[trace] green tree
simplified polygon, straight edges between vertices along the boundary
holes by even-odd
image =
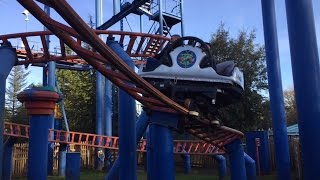
[[[23,90],[23,88],[25,88],[27,84],[26,79],[27,81],[27,76],[31,73],[25,71],[22,66],[14,66],[10,73],[10,74],[7,80],[8,80],[8,87],[6,90],[6,119],[10,120],[10,121],[19,123],[28,122],[28,118],[25,110],[22,106],[22,104],[18,101],[17,96],[19,92]]]
[[[71,131],[75,131],[86,132],[94,133],[95,127],[95,76],[89,71],[81,71],[61,70],[57,70],[57,76],[60,88],[64,98],[64,103],[69,125]]]
[[[261,46],[255,43],[256,36],[254,31],[249,32],[245,31],[240,31],[237,37],[235,38],[230,37],[229,31],[224,28],[222,24],[213,35],[210,41],[211,47],[211,52],[217,63],[229,60],[233,60],[240,69],[244,72],[245,82],[245,87],[243,97],[240,102],[228,106],[221,109],[219,117],[224,124],[242,130],[251,130],[261,128],[267,128],[270,123],[270,104],[262,94],[268,89],[267,79],[265,57],[263,45]]]
[[[296,124],[298,120],[297,119],[297,111],[295,99],[295,93],[293,89],[289,89],[284,91],[284,96],[285,108],[286,112],[287,124],[290,125]]]

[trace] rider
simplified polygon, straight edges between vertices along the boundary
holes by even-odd
[[[172,35],[169,43],[163,48],[161,52],[153,57],[151,57],[147,58],[147,60],[145,68],[146,71],[152,71],[162,64],[162,62],[161,58],[164,57],[165,53],[166,53],[168,48],[172,45],[173,42],[180,38],[181,38],[181,36],[177,34],[173,34],[175,35]]]

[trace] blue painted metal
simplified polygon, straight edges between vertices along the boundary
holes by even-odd
[[[105,102],[104,109],[104,125],[105,123],[104,131],[105,129],[104,135],[108,136],[112,136],[112,84],[106,77],[105,79],[105,83],[104,102]],[[112,157],[109,151],[107,149],[105,155],[106,156],[105,160],[106,162],[104,163],[107,168],[110,168],[111,163],[107,163],[111,161],[110,157],[111,158]]]
[[[140,33],[143,33],[143,17],[144,16],[140,15]]]
[[[47,142],[48,154],[48,160],[47,158],[48,167],[47,165],[48,170],[47,168],[48,175],[53,175],[53,166],[54,156],[53,158],[54,150],[54,143],[50,142]],[[55,115],[50,115],[49,117],[50,125],[49,129],[53,129],[54,125],[53,126],[51,120],[55,118],[53,118],[54,116]]]
[[[42,85],[44,86],[48,86],[48,80],[47,71],[47,67],[43,67],[43,74]]]
[[[158,119],[164,119],[168,121],[178,121],[178,116],[174,114],[157,112],[152,112],[150,119],[149,131],[147,139],[147,169],[148,179],[159,180],[164,180],[162,179],[170,180],[174,180],[175,178],[174,156],[173,151],[173,140],[172,136],[171,127],[169,126],[154,122],[159,122]]]
[[[10,138],[6,140],[4,146],[4,155],[5,155],[3,160],[3,164],[2,169],[3,167],[3,172],[2,179],[7,180],[7,179],[10,180],[12,175],[12,170],[13,164],[12,166],[13,158],[12,160],[13,154],[13,147],[16,139],[11,137],[8,137]]]
[[[59,176],[63,176],[63,178],[66,174],[66,161],[67,145],[65,144],[60,144],[58,158],[58,174]]]
[[[81,156],[80,152],[70,152],[66,154],[66,180],[80,180],[80,174]]]
[[[182,154],[181,157],[183,158],[184,162],[184,172],[185,174],[189,174],[191,170],[191,159],[190,154],[189,154],[185,153],[187,154]]]
[[[162,37],[163,33],[163,11],[162,0],[158,0],[159,12],[159,31],[160,29],[159,35],[161,35]]]
[[[271,172],[270,152],[269,140],[267,131],[253,131],[251,132],[247,132],[245,138],[246,136],[246,147],[248,155],[251,157],[257,162],[256,145],[256,138],[258,138],[260,142],[259,150],[259,154],[260,172],[263,174],[270,174]],[[257,166],[258,169],[258,164],[256,164]]]
[[[47,115],[34,115],[30,117],[30,132],[29,137],[30,137],[29,141],[28,160],[28,179],[31,180],[36,179],[40,180],[44,180],[47,179],[48,153],[48,139],[49,131],[48,131],[51,126],[50,117]]]
[[[180,9],[181,23],[181,35],[183,38],[185,33],[184,32],[184,14],[183,3],[184,5],[183,0],[180,0]]]
[[[318,51],[317,42],[312,4],[312,0],[294,1],[290,1],[286,0],[286,4],[288,28],[290,45],[292,68],[295,93],[299,123],[299,133],[302,151],[304,180],[319,179],[319,166],[320,158],[319,154],[320,150],[320,143],[317,139],[320,135],[320,120],[319,122],[320,114],[320,83],[319,56]]]
[[[145,3],[150,0],[134,0],[131,4],[131,5],[124,7],[122,10],[100,26],[100,25],[96,28],[99,30],[105,30],[109,28],[131,13],[132,13],[138,9],[141,5],[145,4]]]
[[[253,160],[250,156],[245,153],[244,154],[245,162],[246,172],[247,180],[256,180],[256,165],[255,160]]]
[[[268,80],[270,98],[272,117],[272,122],[274,138],[277,173],[279,179],[291,179],[290,170],[290,161],[288,141],[286,127],[286,122],[284,104],[281,75],[279,54],[278,41],[276,24],[276,20],[274,0],[261,0],[262,5],[262,9],[264,30],[266,58],[267,62]]]
[[[97,71],[96,72],[96,131],[95,129],[96,134],[101,135],[105,134],[104,133],[103,112],[103,78],[102,74]],[[96,26],[98,26],[102,24],[103,20],[103,11],[102,0],[96,0],[95,3],[96,22]],[[100,148],[96,148],[96,154],[95,169],[103,170],[102,169],[104,164],[98,156],[98,151],[102,151],[104,150]],[[99,138],[95,141],[99,142]]]
[[[136,122],[136,106],[135,99],[122,90],[119,90],[119,132],[119,151],[120,167],[119,172],[121,180],[126,179],[136,179],[137,160],[136,159],[136,130],[135,126]],[[126,64],[132,69],[136,68],[131,58],[123,49],[120,44],[112,40],[108,39],[107,44]]]
[[[230,164],[230,168],[231,180],[247,180],[246,174],[245,161],[244,156],[244,152],[240,139],[237,139],[230,143],[225,146],[227,152],[229,156]]]
[[[12,48],[10,42],[8,45],[4,45],[0,47],[0,59],[1,63],[0,70],[0,167],[0,178],[2,174],[3,152],[3,147],[4,119],[5,101],[6,83],[6,79],[15,63],[17,59],[16,52],[14,48]]]
[[[120,1],[118,0],[113,0],[113,15],[116,15],[119,11],[120,5]]]
[[[48,64],[48,86],[55,87],[56,79],[56,65],[55,61],[50,61]],[[53,157],[54,147],[54,143],[50,142],[48,144],[48,175],[53,175]],[[50,118],[49,117],[51,123],[50,128],[53,129],[54,129],[54,115],[51,115]],[[50,16],[50,7],[45,5],[44,8],[44,12]],[[50,47],[50,37],[51,36],[47,35],[45,37],[48,48]],[[46,31],[48,30],[44,25],[44,30]]]
[[[137,121],[136,122],[136,141],[137,143],[140,141],[144,134],[149,123],[149,117],[145,111],[142,111]],[[110,171],[109,172],[107,177],[105,177],[105,180],[115,180],[119,179],[119,172],[120,162],[119,157],[118,157],[112,167]]]
[[[219,180],[222,180],[226,178],[227,173],[226,158],[222,155],[214,155],[213,158],[218,162],[218,166]]]
[[[69,126],[66,113],[64,105],[64,101],[62,98],[61,101],[59,103],[60,108],[62,112],[64,122],[65,126],[67,132],[69,132]],[[56,81],[56,85],[57,91],[62,97],[62,93],[60,89],[58,81]]]

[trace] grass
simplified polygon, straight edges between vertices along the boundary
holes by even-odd
[[[176,180],[218,180],[218,178],[217,176],[209,175],[193,174],[187,175],[179,173],[176,173]],[[106,174],[104,172],[100,171],[82,171],[81,174],[80,180],[103,180]],[[141,171],[138,171],[138,180],[147,180],[147,176],[145,172]],[[260,180],[275,180],[277,176],[273,175],[269,175],[271,176],[263,176],[256,179]],[[48,180],[63,180],[66,178],[55,176],[50,176],[49,175]],[[13,180],[23,180],[27,178],[25,178],[13,178]]]

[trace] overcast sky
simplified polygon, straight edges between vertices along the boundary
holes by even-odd
[[[240,30],[255,30],[257,34],[257,43],[263,45],[263,32],[261,10],[260,0],[226,0],[222,1],[214,0],[184,0],[184,6],[185,34],[199,37],[205,41],[209,41],[213,32],[214,32],[222,21],[230,31],[234,38]],[[31,15],[26,26],[24,15],[22,13],[24,9],[17,1],[11,0],[0,0],[0,34],[18,33],[18,32],[43,30],[43,26]],[[292,80],[291,65],[288,38],[286,17],[285,8],[285,0],[276,0],[277,23],[282,74],[282,82],[285,89],[293,87]],[[67,0],[72,5],[86,22],[88,19],[89,15],[95,16],[95,0]],[[318,40],[318,48],[320,41],[320,0],[313,0],[314,10]],[[103,4],[104,12],[104,22],[112,16],[113,10],[112,0],[104,0]],[[29,68],[32,72],[28,80],[35,83],[41,82],[42,72],[41,68]],[[139,16],[130,16],[127,18],[133,31],[139,31]],[[147,32],[152,24],[145,16],[144,21],[144,31]],[[172,33],[178,33],[180,30],[180,26],[177,26],[172,29]],[[130,31],[129,26],[125,20],[125,30]],[[120,25],[115,25],[112,29],[117,29]],[[57,18],[56,13],[52,12],[52,16]]]

